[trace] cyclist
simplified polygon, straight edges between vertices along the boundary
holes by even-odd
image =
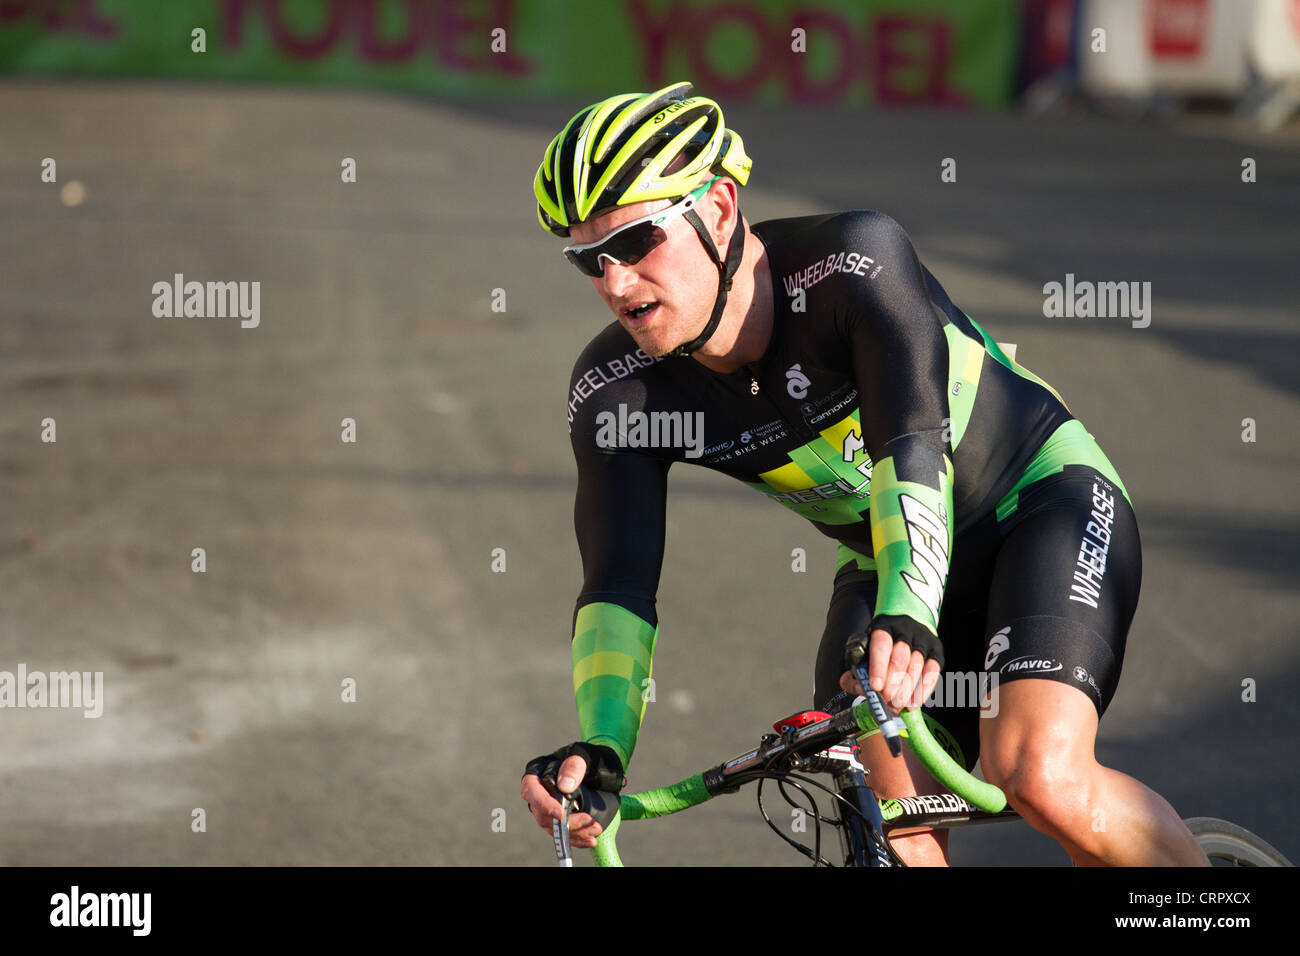
[[[1013,360],[948,297],[896,221],[873,210],[747,223],[737,200],[752,168],[739,135],[725,127],[720,106],[679,83],[649,94],[618,94],[578,112],[548,146],[534,183],[541,226],[571,241],[564,251],[616,316],[580,354],[571,377],[567,419],[579,474],[574,519],[585,575],[573,618],[572,662],[581,741],[528,763],[520,792],[543,829],[563,811],[538,778],[553,775],[564,793],[582,781],[616,792],[635,748],[657,635],[655,600],[664,549],[667,470],[674,461],[689,461],[734,476],[807,520],[838,543],[837,571],[816,665],[813,707],[830,713],[847,707],[863,688],[841,667],[845,643],[857,633],[869,636],[869,680],[895,708],[922,706],[942,670],[996,674],[997,711],[942,700],[923,709],[942,743],[969,771],[977,762],[1029,824],[1058,840],[1078,865],[1206,865],[1206,857],[1169,803],[1135,779],[1097,763],[1093,752],[1098,723],[1116,689],[1141,579],[1140,540],[1129,496],[1114,467],[1053,388]],[[910,753],[896,760],[879,734],[862,741],[862,757],[878,795],[888,798],[941,791]],[[895,838],[897,851],[909,864],[947,864],[946,831]],[[601,826],[585,813],[570,818],[572,845],[593,847]]]

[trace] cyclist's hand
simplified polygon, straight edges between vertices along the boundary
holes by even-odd
[[[536,758],[529,763],[521,783],[521,795],[529,807],[538,825],[549,833],[553,822],[563,817],[563,807],[542,781],[543,777],[551,779],[561,793],[570,794],[584,784],[589,788],[614,795],[613,807],[617,807],[617,794],[624,782],[621,761],[612,749],[600,745],[576,743],[553,753]],[[592,849],[603,828],[588,812],[572,813],[569,819],[570,846]],[[590,756],[596,765],[589,768],[586,756]]]
[[[895,641],[890,633],[882,629],[872,631],[868,647],[868,665],[869,681],[873,689],[881,693],[885,702],[896,711],[919,708],[930,695],[938,681],[942,666],[940,660],[933,657],[928,658],[919,650],[912,649],[905,641]],[[863,696],[864,690],[852,671],[844,671],[839,684],[844,691]]]
[[[536,774],[525,774],[521,786],[521,795],[529,807],[538,825],[549,834],[552,828],[552,821],[562,819],[563,811],[560,802],[549,794]],[[569,816],[570,843],[572,847],[593,848],[602,828],[587,813],[576,813]],[[586,761],[580,756],[575,755],[567,758],[561,765],[558,777],[558,787],[562,793],[570,793],[577,788],[586,773]]]

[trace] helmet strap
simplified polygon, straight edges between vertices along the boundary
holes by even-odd
[[[745,229],[737,207],[737,222],[732,234],[725,259],[718,258],[712,238],[703,222],[692,208],[682,215],[693,226],[719,271],[719,285],[714,307],[709,321],[698,336],[669,353],[674,356],[685,357],[699,349],[715,333],[723,314],[734,276],[739,266],[743,253]]]

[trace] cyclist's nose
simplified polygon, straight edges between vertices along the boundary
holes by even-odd
[[[634,269],[621,263],[615,263],[605,260],[603,279],[605,289],[608,295],[614,298],[622,298],[634,288],[638,280],[637,274]]]

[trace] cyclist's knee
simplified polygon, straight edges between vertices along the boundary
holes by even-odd
[[[1027,819],[1039,825],[1046,824],[1058,830],[1071,830],[1081,817],[1087,818],[1094,767],[1067,760],[1061,756],[1032,749],[1023,752],[1020,760],[1007,770],[987,772],[985,777],[1002,789],[1012,807]]]
[[[1098,766],[1091,753],[1082,749],[1057,745],[1061,742],[1050,733],[1031,734],[1011,740],[998,741],[986,748],[980,759],[985,779],[1002,790],[1011,806],[1036,828],[1065,832],[1074,829],[1087,814],[1093,779]]]

